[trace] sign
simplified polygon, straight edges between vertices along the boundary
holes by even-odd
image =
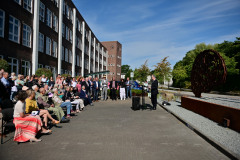
[[[135,77],[134,76],[134,72],[131,72],[130,75],[131,78]]]

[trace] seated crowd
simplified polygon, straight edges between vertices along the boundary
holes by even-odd
[[[90,77],[85,78],[81,77],[77,79],[69,77],[65,78],[60,75],[57,76],[56,81],[54,81],[52,76],[49,80],[44,74],[40,77],[34,76],[26,76],[20,75],[16,76],[13,72],[9,77],[9,74],[3,70],[0,71],[0,109],[4,109],[3,102],[7,100],[15,103],[13,117],[14,117],[15,131],[14,141],[21,142],[28,142],[26,141],[37,142],[42,140],[36,138],[36,134],[50,134],[53,132],[49,129],[51,124],[65,123],[69,122],[72,117],[71,116],[82,111],[86,105],[93,106],[93,102],[98,102],[98,96],[100,88],[100,84],[93,85],[97,83],[94,81],[99,79]]]

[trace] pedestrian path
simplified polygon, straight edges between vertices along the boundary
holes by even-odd
[[[89,105],[86,110],[74,117],[69,124],[61,124],[62,128],[53,128],[53,134],[48,136],[41,137],[43,141],[38,143],[26,143],[18,145],[14,142],[10,141],[0,146],[0,159],[6,160],[17,159],[39,159],[64,160],[69,159],[74,160],[78,159],[83,160],[168,160],[181,159],[185,160],[190,159],[203,160],[207,159],[211,160],[228,159],[228,158],[204,140],[169,113],[159,107],[158,107],[156,111],[144,110],[135,111],[131,110],[131,100],[121,101],[113,101],[110,100],[102,102],[96,102],[93,107]],[[146,98],[146,103],[150,104],[150,100]]]

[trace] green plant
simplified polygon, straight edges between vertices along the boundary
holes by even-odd
[[[3,70],[8,71],[9,64],[8,63],[6,60],[0,58],[0,69],[5,69]]]
[[[44,75],[49,78],[53,76],[53,72],[52,74],[51,70],[44,68],[40,68],[36,71],[36,75],[39,77],[43,75]]]
[[[132,95],[135,96],[141,96],[142,94],[142,90],[132,89]]]

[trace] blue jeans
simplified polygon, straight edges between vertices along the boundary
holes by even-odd
[[[94,91],[94,95],[93,100],[96,100],[94,101],[98,100],[98,96],[99,90],[95,89],[92,91]]]
[[[127,89],[126,98],[130,97],[131,98],[132,97],[131,88],[132,87],[126,87]]]
[[[62,107],[67,107],[67,114],[69,115],[71,112],[72,107],[71,102],[64,102],[59,106]]]

